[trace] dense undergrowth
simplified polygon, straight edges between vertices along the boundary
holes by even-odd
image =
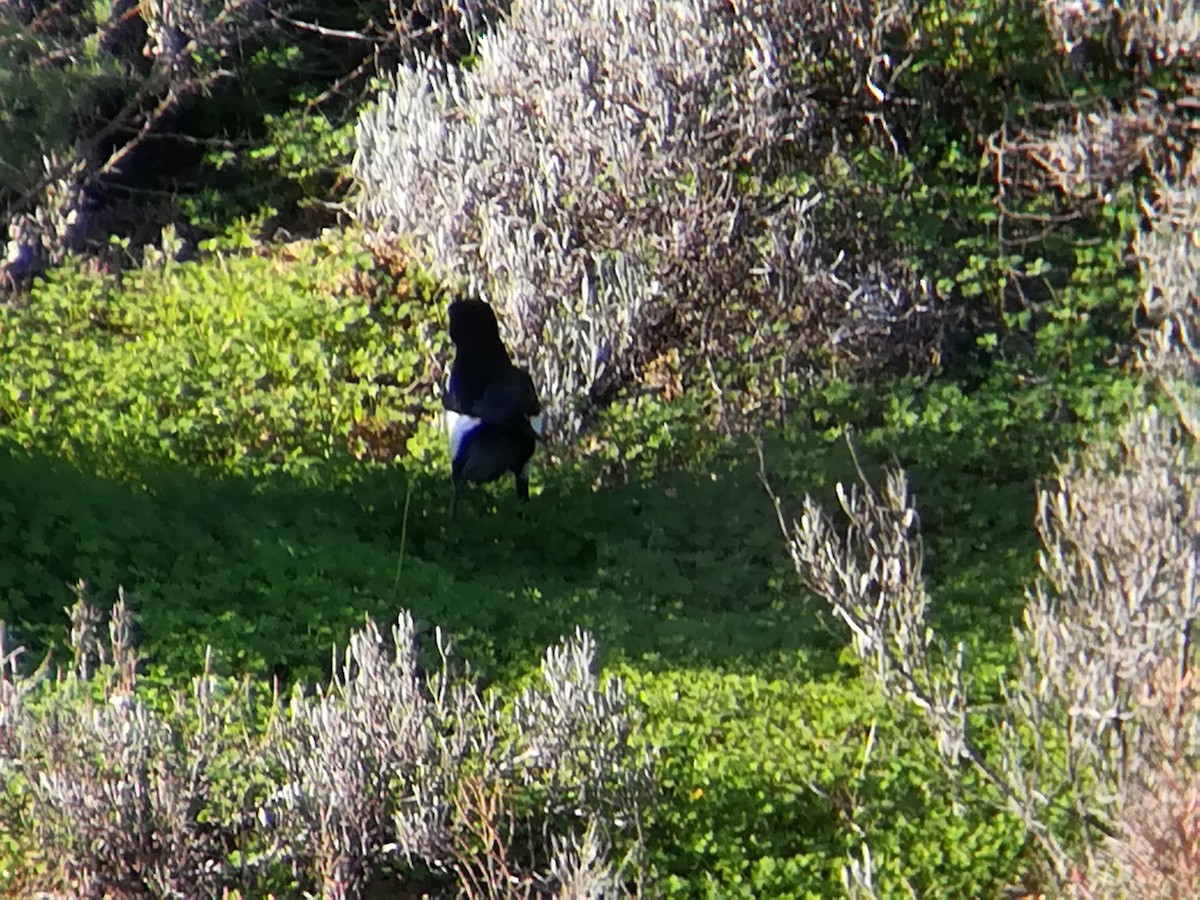
[[[765,480],[793,517],[798,496],[836,505],[835,486],[903,466],[919,507],[932,628],[966,650],[974,719],[985,726],[1019,668],[1014,635],[1038,569],[1037,486],[1082,447],[1104,441],[1151,396],[1135,365],[1136,312],[1146,296],[1136,256],[1151,168],[1179,148],[1171,103],[1188,94],[1195,67],[1185,54],[1151,64],[1094,23],[1069,62],[1039,4],[919,3],[900,18],[825,22],[814,5],[803,26],[831,43],[796,62],[813,130],[769,159],[770,185],[756,184],[745,158],[735,166],[741,199],[771,221],[778,197],[821,197],[804,218],[805,275],[834,301],[819,308],[771,291],[713,295],[688,307],[685,290],[656,300],[677,305],[629,340],[620,376],[570,402],[578,434],[539,453],[532,504],[520,510],[502,490],[478,489],[453,522],[437,391],[447,356],[438,268],[375,227],[341,227],[304,240],[266,241],[280,219],[275,209],[229,224],[274,176],[281,209],[347,171],[353,126],[347,118],[304,127],[293,117],[315,108],[307,85],[289,114],[246,139],[254,153],[210,152],[243,176],[226,198],[206,187],[171,204],[195,212],[189,233],[225,232],[186,251],[170,230],[138,252],[70,257],[13,293],[0,311],[0,820],[0,892],[105,887],[105,874],[64,868],[99,851],[67,820],[37,820],[43,798],[7,760],[18,759],[13,684],[31,689],[23,710],[73,709],[30,722],[100,722],[106,708],[135,709],[178,771],[209,740],[212,791],[162,826],[219,858],[203,877],[244,892],[356,891],[373,877],[444,893],[537,895],[629,891],[676,896],[829,896],[855,889],[843,868],[870,848],[869,880],[877,896],[996,896],[1007,886],[1052,887],[1026,825],[1004,810],[980,772],[947,770],[919,715],[887,698],[847,645],[845,628],[796,575]],[[1122,144],[1088,190],[1071,193],[1046,136],[1068,121],[1153,97],[1162,116],[1134,166]],[[369,620],[391,624],[403,609],[394,676],[372,686],[329,655]],[[132,616],[115,632],[107,668],[79,667],[81,612],[63,613],[80,594],[105,607],[123,593]],[[365,729],[387,745],[349,795],[310,764]],[[616,805],[577,766],[600,741],[621,773],[652,759],[654,789],[632,777]],[[466,672],[461,720],[412,698],[439,697],[440,634],[449,634]],[[610,697],[581,670],[537,677],[538,664],[579,628],[596,638],[565,654],[621,681]],[[412,789],[414,769],[438,774],[417,825],[362,798]],[[855,264],[911,304],[876,321],[881,295],[842,280]],[[356,714],[411,702],[419,709],[426,745],[386,715],[359,723]],[[236,62],[270,74],[289,54],[256,31],[260,51]],[[336,828],[295,797],[353,797]],[[328,706],[287,706],[292,685],[327,685]],[[212,698],[180,699],[196,676],[233,704],[214,720]],[[170,879],[148,866],[145,877],[110,889],[167,893]],[[38,684],[26,680],[44,652],[68,674]],[[357,802],[374,816],[357,851],[350,848]],[[661,264],[686,287],[700,253]],[[736,244],[747,274],[767,230]],[[410,55],[393,8],[388,53]],[[1066,812],[1052,824],[1069,844],[1080,828]],[[545,746],[562,722],[577,723],[559,748]],[[999,740],[980,727],[980,752],[997,754]],[[471,277],[487,286],[490,258]]]
[[[302,319],[318,362],[308,369],[284,362],[272,381],[265,349],[282,346],[294,361],[306,352],[287,314],[314,278],[301,259],[286,262],[293,283],[256,296],[256,316],[208,324],[257,282],[263,260],[254,256],[153,275],[180,293],[185,323],[158,332],[181,352],[194,341],[227,346],[209,379],[176,375],[141,342],[96,344],[89,328],[70,344],[98,377],[69,389],[57,380],[27,420],[9,420],[3,478],[4,606],[12,634],[34,653],[61,640],[70,583],[84,578],[97,599],[129,592],[146,692],[157,697],[209,658],[216,673],[320,682],[328,678],[328,650],[368,615],[385,622],[400,608],[411,610],[426,641],[436,625],[454,636],[461,657],[488,681],[521,678],[548,645],[580,626],[597,635],[605,669],[623,674],[647,721],[641,736],[658,753],[658,774],[667,800],[649,813],[645,827],[655,885],[669,893],[823,893],[834,889],[846,855],[864,839],[883,861],[878,883],[978,896],[1020,876],[1024,843],[1019,827],[986,807],[958,801],[914,723],[880,701],[844,658],[834,622],[801,591],[780,543],[752,439],[709,432],[685,397],[672,404],[647,397],[611,408],[587,457],[539,469],[532,506],[518,513],[505,494],[482,492],[456,522],[449,522],[445,451],[431,411],[437,397],[429,387],[381,386],[380,407],[414,412],[407,453],[394,464],[354,459],[345,442],[367,389],[335,372],[334,356],[378,358],[386,346],[373,326],[338,330],[342,321],[368,321],[366,303]],[[1030,528],[1036,479],[1129,396],[1130,386],[1110,369],[1086,365],[1022,392],[1019,372],[997,364],[972,391],[953,381],[897,381],[888,396],[841,382],[795,397],[787,423],[762,435],[768,475],[776,491],[829,495],[831,484],[854,477],[847,433],[871,467],[897,459],[911,468],[926,531],[937,623],[972,647],[981,695],[990,695],[1012,652],[1007,635],[1023,606],[1022,586],[1034,569],[1036,542]],[[33,294],[26,316],[54,314],[90,323],[96,305],[65,275]],[[232,429],[172,429],[168,411],[183,385],[209,394],[176,415],[203,410]],[[394,331],[409,343],[386,342],[389,359],[421,358],[420,329]],[[159,431],[135,430],[131,401],[162,410]],[[132,317],[138,308],[136,280],[112,304]],[[145,310],[155,325],[174,308],[160,300]],[[37,343],[22,343],[24,364],[38,370]],[[129,421],[127,442],[97,420]],[[227,408],[240,396],[251,398],[252,419]],[[330,348],[327,337],[348,334],[351,346]]]

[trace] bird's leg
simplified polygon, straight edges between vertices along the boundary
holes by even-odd
[[[457,476],[453,478],[453,493],[450,513],[450,517],[453,521],[456,517],[458,504],[463,485],[463,479]]]
[[[453,494],[450,517],[454,519],[456,515],[459,497],[466,480],[463,463],[461,458],[452,462],[451,478],[453,487]]]
[[[529,481],[527,468],[523,468],[515,473],[515,493],[519,500],[528,502],[529,498]]]

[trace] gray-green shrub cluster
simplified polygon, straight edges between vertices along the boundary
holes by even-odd
[[[1194,440],[1200,437],[1200,241],[1200,159],[1194,156],[1182,171],[1160,170],[1155,179],[1153,195],[1148,199],[1149,227],[1140,232],[1136,248],[1144,284],[1143,312],[1149,325],[1142,333],[1141,363],[1144,371],[1170,400],[1181,423]]]
[[[1195,799],[1200,791],[1200,696],[1194,683],[1198,655],[1193,633],[1200,614],[1200,466],[1195,439],[1195,283],[1185,276],[1195,265],[1195,179],[1190,168],[1180,183],[1160,185],[1160,197],[1175,215],[1156,215],[1140,242],[1149,303],[1162,310],[1146,339],[1143,363],[1172,402],[1170,414],[1150,407],[1126,425],[1115,448],[1099,444],[1063,466],[1054,484],[1039,495],[1040,575],[1029,591],[1023,624],[1015,633],[1019,662],[1000,709],[986,714],[974,705],[965,686],[963,649],[945,646],[929,626],[917,513],[902,471],[892,470],[878,493],[869,486],[837,490],[846,524],[838,525],[809,497],[794,524],[781,519],[798,573],[850,628],[854,648],[889,696],[902,697],[918,706],[949,765],[966,758],[986,779],[997,803],[1017,814],[1036,843],[1055,886],[1101,895],[1192,896],[1200,887],[1194,848],[1200,835]],[[845,871],[858,890],[870,891],[870,867],[857,860]],[[994,740],[995,754],[982,749]]]
[[[501,308],[520,356],[528,361],[558,423],[570,430],[580,423],[580,405],[608,398],[636,367],[670,348],[681,332],[706,346],[715,321],[752,310],[760,335],[801,307],[814,312],[813,343],[837,353],[869,341],[881,357],[905,352],[892,328],[933,313],[899,267],[857,257],[832,262],[837,249],[817,245],[810,217],[821,198],[803,183],[779,180],[782,161],[812,145],[821,114],[806,84],[823,46],[848,48],[868,63],[878,51],[878,34],[899,10],[871,3],[849,20],[822,16],[807,2],[733,4],[696,0],[667,4],[628,0],[561,2],[520,3],[509,20],[479,42],[477,64],[463,71],[435,61],[401,71],[359,119],[354,170],[360,184],[359,213],[374,230],[409,240],[442,278],[459,281]]]
[[[237,695],[223,697],[210,678],[195,678],[190,695],[180,694],[166,713],[156,710],[134,694],[138,658],[131,639],[132,616],[123,596],[115,603],[104,635],[100,613],[86,601],[80,585],[79,599],[71,611],[74,661],[52,677],[48,660],[32,674],[23,674],[22,647],[0,647],[0,824],[27,870],[10,874],[15,892],[59,891],[85,897],[149,894],[160,896],[213,895],[229,880],[228,841],[241,829],[236,815],[221,821],[220,767],[238,764],[238,757],[249,747],[235,735],[241,710]]]
[[[107,640],[82,585],[72,615],[75,662],[51,677],[48,662],[31,674],[23,671],[20,649],[0,644],[0,822],[16,871],[6,873],[6,888],[21,892],[64,891],[76,896],[215,896],[227,889],[253,892],[290,869],[295,885],[334,897],[359,895],[372,882],[456,885],[469,896],[618,896],[641,869],[639,826],[652,784],[650,760],[634,739],[635,719],[620,681],[594,675],[595,642],[581,631],[546,653],[539,678],[514,697],[483,689],[450,663],[448,645],[437,632],[438,665],[424,672],[418,662],[416,624],[403,612],[387,636],[371,621],[351,636],[327,688],[309,694],[297,685],[289,701],[248,681],[239,686],[205,672],[184,692],[157,703],[139,686],[129,610],[123,597],[112,609]]]
[[[1143,55],[1156,62],[1169,64],[1179,59],[1194,59],[1200,51],[1200,13],[1194,0],[1134,0],[1126,3],[1116,4],[1102,0],[1041,0],[1046,17],[1063,50],[1070,52],[1087,39],[1113,42],[1125,52]]]
[[[1200,527],[1200,471],[1194,445],[1174,423],[1151,412],[1129,425],[1115,454],[1097,449],[1066,469],[1040,499],[1041,576],[1030,590],[1023,626],[1016,630],[1019,664],[1001,709],[988,714],[974,704],[965,684],[963,648],[948,648],[929,626],[917,513],[902,472],[892,470],[879,494],[868,485],[838,492],[847,526],[839,526],[809,497],[796,523],[785,525],[797,571],[851,629],[853,646],[885,692],[919,707],[949,766],[967,760],[986,777],[998,804],[1017,814],[1039,846],[1053,880],[1061,888],[1079,873],[1093,887],[1112,878],[1111,864],[1126,857],[1135,839],[1152,843],[1177,863],[1197,833],[1191,806],[1200,744],[1193,673],[1198,659],[1192,635],[1200,610],[1197,574]],[[1132,818],[1130,811],[1158,801],[1162,831],[1148,835],[1149,819]],[[1200,886],[1200,868],[1169,871],[1166,882]],[[993,741],[999,748],[994,756],[982,748]],[[1145,873],[1128,871],[1125,878],[1145,878]]]

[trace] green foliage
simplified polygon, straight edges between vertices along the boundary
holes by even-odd
[[[336,527],[358,509],[351,497],[310,508],[297,518],[307,500],[302,489],[268,481],[254,484],[232,477],[199,482],[161,477],[140,488],[100,480],[70,468],[15,454],[2,459],[8,489],[2,501],[6,514],[1,545],[23,564],[2,574],[5,617],[38,646],[44,646],[63,603],[65,580],[73,571],[103,592],[129,585],[148,658],[156,675],[196,670],[208,640],[216,647],[216,660],[223,671],[290,672],[307,677],[319,672],[321,659],[302,647],[310,639],[327,644],[369,609],[385,611],[394,607],[398,594],[389,560],[381,559],[387,543],[370,552],[371,542]],[[378,474],[368,483],[372,502],[380,506],[402,500],[403,480]],[[428,581],[417,564],[409,563],[402,589]],[[333,593],[344,594],[344,605],[327,605]]]
[[[1062,346],[1090,358],[1097,338],[1126,341],[1136,300],[1135,273],[1129,248],[1139,217],[1137,184],[1128,185],[1101,205],[1084,208],[1052,190],[1028,190],[1015,185],[1013,167],[1034,168],[1032,160],[1007,158],[999,143],[1015,131],[1048,129],[1096,103],[1098,95],[1133,98],[1142,85],[1126,73],[1079,69],[1057,50],[1047,29],[1042,4],[1028,0],[1000,4],[971,0],[942,0],[915,6],[905,29],[889,39],[891,56],[905,60],[892,86],[894,100],[880,112],[894,142],[865,129],[836,144],[816,185],[837,200],[823,229],[835,235],[847,208],[889,236],[894,247],[935,290],[937,298],[959,310],[958,334],[951,334],[943,363],[957,374],[983,351],[997,350],[1008,358],[1024,356],[1031,340],[1042,345],[1073,318],[1090,336]],[[1039,367],[1065,363],[1040,356]]]
[[[921,743],[918,732],[857,679],[817,680],[690,671],[646,675],[634,681],[654,723],[648,738],[661,747],[660,778],[667,797],[651,820],[651,843],[664,893],[670,896],[836,896],[841,863],[864,840],[887,865],[878,877],[882,896],[904,893],[907,884],[920,895],[930,892],[959,896],[986,896],[1019,862],[1022,839],[1018,823],[979,807],[955,808],[948,800],[952,787],[932,749]]]
[[[999,4],[981,0],[937,0],[914,7],[909,24],[909,45],[915,55],[907,84],[931,89],[936,79],[947,79],[955,96],[968,95],[978,100],[974,112],[994,115],[999,109],[988,102],[1002,101],[1011,95],[995,92],[996,79],[1003,79],[1005,88],[1044,93],[1054,87],[1057,76],[1065,66],[1056,53],[1045,27],[1044,12],[1038,0],[1020,0]]]
[[[348,123],[337,125],[325,116],[315,112],[306,106],[301,110],[288,112],[281,116],[272,116],[265,119],[273,142],[249,154],[252,160],[269,170],[285,173],[287,178],[295,183],[302,196],[313,195],[315,188],[338,177],[347,175],[349,162],[353,152],[353,127]]]
[[[178,264],[164,258],[117,281],[88,273],[79,266],[64,266],[35,288],[27,304],[9,312],[0,343],[1,417],[10,436],[27,447],[46,450],[111,471],[129,470],[150,460],[242,469],[323,459],[341,454],[351,427],[394,399],[396,424],[412,424],[415,410],[432,397],[406,393],[425,385],[430,346],[423,338],[431,314],[422,296],[377,303],[359,293],[372,262],[347,239],[292,245],[285,254],[236,253],[217,243],[210,262]]]
[[[276,114],[268,113],[261,118],[263,134],[249,151],[240,153],[227,149],[209,152],[206,162],[217,171],[228,172],[242,184],[241,190],[207,188],[180,197],[181,207],[192,226],[216,233],[223,232],[236,217],[256,214],[266,203],[285,212],[282,220],[290,224],[303,217],[303,208],[311,210],[339,194],[344,188],[353,151],[353,127],[348,121],[339,123],[324,113],[316,102],[306,103],[302,96],[295,100],[303,106]]]

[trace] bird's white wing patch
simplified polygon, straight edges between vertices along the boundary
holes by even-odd
[[[451,460],[457,459],[465,437],[475,428],[482,423],[480,419],[450,410],[445,410],[445,425],[449,440],[449,447]]]
[[[536,434],[540,436],[544,436],[544,429],[545,425],[543,416],[539,414],[535,416],[530,417],[530,424]]]

